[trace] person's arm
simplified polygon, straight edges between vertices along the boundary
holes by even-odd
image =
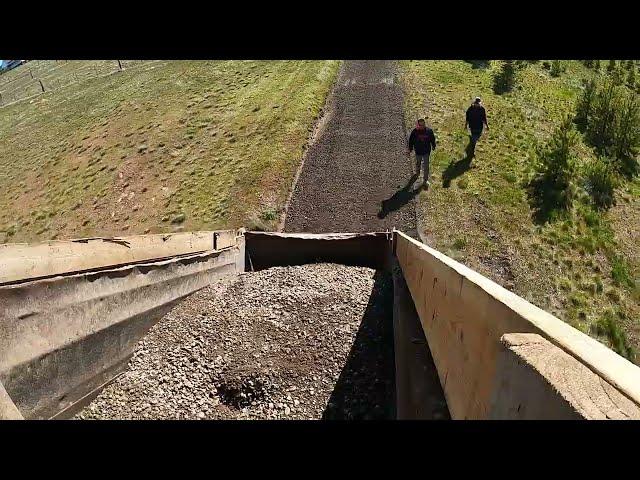
[[[465,131],[468,127],[469,123],[470,112],[470,108],[469,107],[466,111],[465,120]]]
[[[432,129],[431,134],[431,141],[432,149],[435,150],[436,148],[436,140],[435,133]]]
[[[487,123],[486,109],[483,108],[483,121],[487,129],[489,129],[488,122]]]
[[[411,133],[409,139],[408,152],[410,153],[413,149],[414,144],[415,140],[415,128]]]

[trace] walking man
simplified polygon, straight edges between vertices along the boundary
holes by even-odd
[[[489,129],[486,115],[486,111],[481,101],[480,97],[476,97],[474,101],[466,112],[466,116],[465,129],[469,128],[471,134],[470,137],[470,158],[475,156],[475,150],[476,144],[482,134],[483,126]]]
[[[409,139],[409,144],[408,153],[410,154],[412,150],[415,150],[416,166],[416,175],[419,175],[421,162],[423,167],[423,185],[427,187],[430,185],[429,180],[429,159],[431,151],[436,149],[436,140],[434,132],[431,128],[427,127],[424,119],[419,119],[416,126],[411,133]]]

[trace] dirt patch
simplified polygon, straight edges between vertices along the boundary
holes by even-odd
[[[493,274],[498,276],[500,280],[498,283],[508,289],[513,289],[515,277],[514,276],[511,267],[511,261],[509,257],[505,255],[491,255],[489,256],[480,256],[479,258],[480,262],[488,268]]]

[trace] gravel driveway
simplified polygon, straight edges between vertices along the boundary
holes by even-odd
[[[383,231],[395,227],[416,238],[415,196],[418,192],[408,182],[412,174],[412,162],[406,154],[402,87],[396,82],[396,64],[392,61],[346,61],[341,70],[333,93],[328,101],[326,116],[321,123],[316,139],[309,148],[286,215],[285,231],[317,233]]]

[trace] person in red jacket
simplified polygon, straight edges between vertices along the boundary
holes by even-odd
[[[411,133],[409,139],[408,153],[410,154],[413,149],[415,151],[416,165],[416,175],[419,175],[420,171],[420,166],[422,163],[423,169],[423,186],[429,186],[429,159],[431,151],[436,149],[436,140],[434,131],[431,128],[427,127],[424,119],[419,119],[416,126]]]

